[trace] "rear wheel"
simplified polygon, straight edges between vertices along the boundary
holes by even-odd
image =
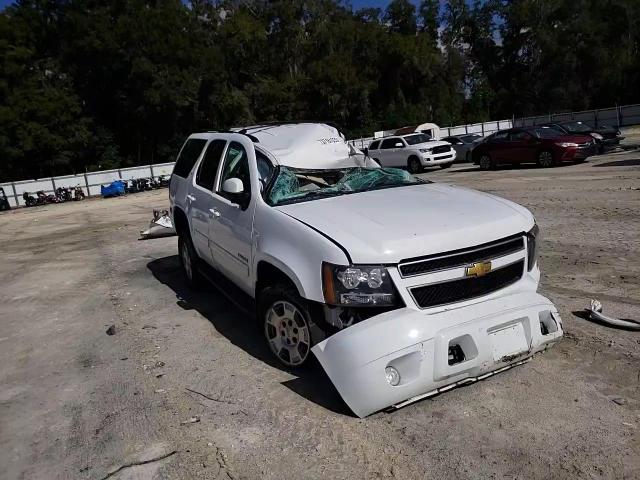
[[[196,289],[200,287],[202,283],[202,278],[198,270],[198,257],[189,235],[183,233],[179,235],[178,242],[179,258],[185,278],[189,287]]]
[[[484,154],[480,157],[479,162],[478,161],[481,170],[490,170],[494,168],[494,164],[492,160],[488,154]]]
[[[555,166],[555,162],[551,151],[546,150],[541,152],[540,152],[538,156],[538,165],[541,167],[545,168],[549,168]]]
[[[419,159],[415,156],[411,156],[408,160],[408,164],[407,165],[409,172],[415,174],[420,173],[424,170],[423,169],[422,165]]]
[[[288,367],[300,367],[307,363],[313,342],[311,331],[311,318],[308,306],[293,287],[283,284],[265,288],[260,294],[258,309],[265,339],[273,355],[284,365]]]

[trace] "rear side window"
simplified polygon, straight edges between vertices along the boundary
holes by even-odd
[[[401,142],[398,138],[393,138],[391,139],[387,139],[383,141],[380,148],[383,149],[389,149],[396,148],[395,145],[396,143]]]
[[[225,140],[212,140],[208,146],[198,170],[196,177],[196,184],[208,190],[213,190],[214,182],[220,161],[226,142]]]
[[[174,167],[173,174],[177,175],[183,178],[189,177],[188,176],[201,153],[207,141],[204,139],[188,139],[184,145],[181,151]]]
[[[380,141],[375,141],[371,143],[369,147],[370,150],[374,150],[378,149],[378,144],[379,146]]]

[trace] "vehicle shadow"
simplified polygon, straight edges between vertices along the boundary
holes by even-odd
[[[640,158],[635,158],[633,159],[629,159],[612,161],[598,164],[591,165],[594,167],[605,167],[628,166],[640,166]]]
[[[282,382],[282,385],[306,399],[322,407],[342,415],[353,416],[320,365],[314,357],[309,365],[297,370],[287,369],[276,360],[263,339],[255,318],[247,307],[254,301],[244,294],[244,299],[240,298],[240,303],[222,292],[232,291],[237,296],[237,287],[229,282],[219,284],[219,288],[213,285],[207,285],[200,291],[193,290],[186,284],[177,254],[153,260],[147,264],[147,267],[158,281],[172,289],[176,296],[176,304],[186,310],[195,310],[210,321],[217,331],[224,336],[232,343],[257,359],[272,367],[288,372],[296,378]],[[232,314],[221,315],[221,312],[233,312]]]

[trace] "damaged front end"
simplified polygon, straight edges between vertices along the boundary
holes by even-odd
[[[313,347],[312,351],[316,356],[343,399],[356,415],[363,417],[391,406],[401,406],[459,385],[477,380],[520,363],[556,342],[562,335],[562,323],[556,307],[545,297],[533,292],[521,292],[462,307],[429,314],[407,307],[390,311],[364,320],[340,331]]]

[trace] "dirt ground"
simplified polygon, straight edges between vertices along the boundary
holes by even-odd
[[[17,210],[0,215],[1,274],[0,301],[0,479],[303,478],[450,478],[463,479],[640,478],[640,333],[609,328],[581,318],[590,296],[600,298],[608,314],[640,319],[640,150],[591,158],[587,163],[550,169],[515,168],[483,173],[466,164],[425,174],[430,179],[485,190],[523,204],[533,211],[543,232],[541,289],[560,309],[566,330],[566,337],[553,349],[510,371],[396,411],[359,419],[351,414],[319,367],[296,375],[276,366],[253,324],[214,289],[194,294],[186,288],[179,270],[175,238],[139,242],[137,232],[147,226],[152,208],[167,207],[167,190],[116,198]],[[115,336],[104,333],[109,325],[115,325]]]

